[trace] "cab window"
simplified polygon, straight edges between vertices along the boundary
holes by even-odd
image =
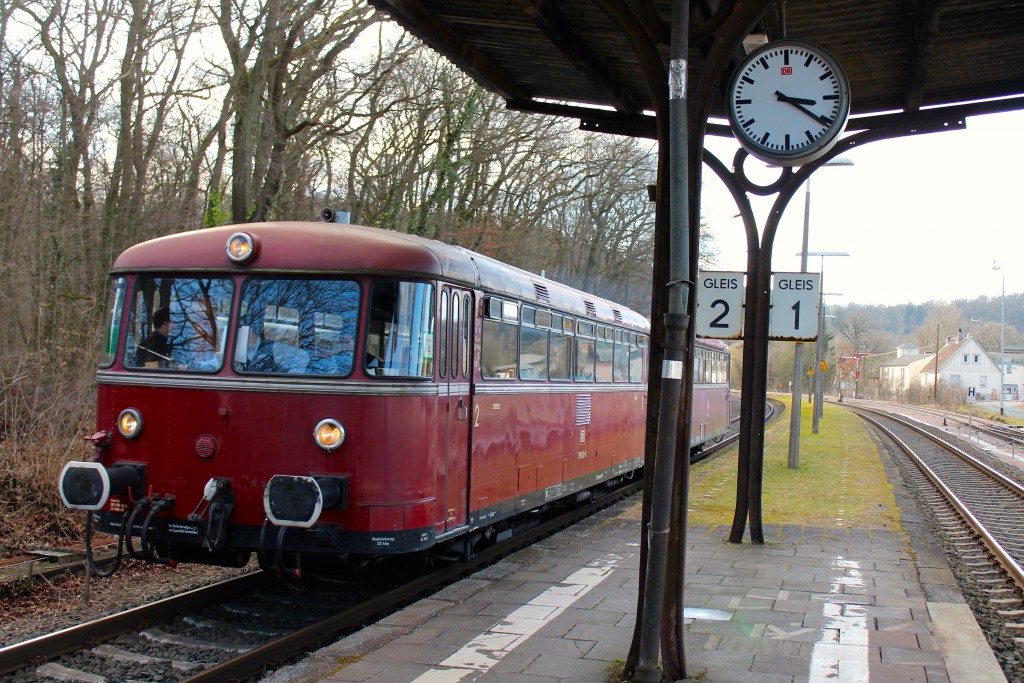
[[[435,296],[434,286],[428,283],[391,280],[378,280],[372,285],[365,338],[364,370],[372,377],[395,378],[432,378],[434,370]]]
[[[146,276],[136,278],[129,303],[129,314],[123,361],[126,367],[135,369],[212,372],[221,369],[226,350],[226,334],[234,286],[231,280],[224,278],[206,278]]]

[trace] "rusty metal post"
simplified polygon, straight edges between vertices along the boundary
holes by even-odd
[[[662,677],[659,655],[674,489],[675,457],[678,439],[689,440],[689,413],[679,399],[685,396],[683,382],[690,375],[684,370],[691,361],[687,353],[690,319],[687,314],[692,285],[690,267],[689,174],[689,138],[687,104],[687,68],[690,0],[673,0],[672,9],[668,99],[669,129],[669,280],[666,284],[668,300],[665,320],[665,352],[661,374],[662,384],[654,468],[654,485],[651,504],[651,521],[647,531],[649,550],[638,662],[635,673],[637,683],[657,683]]]

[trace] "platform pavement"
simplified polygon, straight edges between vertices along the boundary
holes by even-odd
[[[688,676],[706,683],[785,683],[828,681],[987,683],[1006,680],[939,551],[909,498],[897,495],[903,520],[900,530],[765,526],[765,545],[727,543],[728,527],[695,527],[688,531],[685,599],[688,621],[685,643]],[[639,511],[635,500],[613,506],[584,522],[450,587],[264,678],[268,682],[454,683],[460,681],[535,683],[608,681],[610,669],[626,656],[633,630],[638,580]]]

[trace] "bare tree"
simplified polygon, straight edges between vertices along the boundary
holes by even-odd
[[[913,335],[913,341],[921,347],[934,347],[937,330],[941,345],[947,336],[956,337],[961,330],[963,317],[959,307],[954,304],[943,304],[931,307],[922,325],[916,329]]]
[[[275,203],[285,182],[290,146],[310,144],[317,129],[338,132],[352,112],[345,99],[352,87],[333,78],[338,58],[378,17],[367,5],[351,0],[261,0],[236,3],[222,0],[217,10],[217,22],[229,56],[228,95],[232,120],[230,135],[232,147],[231,160],[232,216],[235,221],[264,220],[276,216]]]
[[[175,104],[189,96],[180,89],[181,82],[188,74],[186,54],[190,43],[202,26],[201,5],[194,0],[130,0],[119,73],[115,157],[109,176],[104,206],[103,254],[111,258],[128,243],[146,235],[137,228],[144,220],[151,168],[155,158],[166,146],[164,134],[171,116],[176,113]],[[184,188],[181,176],[175,175],[162,178],[175,186],[172,190],[180,197]],[[166,213],[166,207],[161,207],[161,213]]]

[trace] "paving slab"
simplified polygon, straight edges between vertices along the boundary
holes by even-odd
[[[687,673],[707,683],[860,681],[867,682],[973,683],[1006,680],[938,551],[924,535],[909,539],[903,530],[818,528],[789,525],[765,528],[765,545],[726,543],[727,527],[695,527],[688,531],[686,604],[698,617],[686,620]],[[460,681],[536,683],[603,682],[628,651],[634,628],[639,566],[639,526],[633,500],[605,510],[576,529],[554,536],[541,548],[528,549],[399,612],[264,678],[271,682],[456,683]]]

